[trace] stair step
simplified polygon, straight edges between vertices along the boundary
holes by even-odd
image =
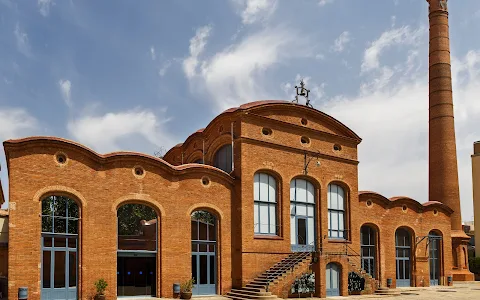
[[[248,300],[252,299],[261,300],[258,298],[251,298],[247,295],[242,296],[232,295],[228,295],[227,293],[226,297],[231,299],[238,300]],[[263,300],[272,300],[279,299],[275,296],[273,295],[271,296],[267,296],[260,298]]]
[[[270,298],[273,296],[271,295],[259,295],[247,294],[243,293],[229,292],[227,295],[235,297],[249,298],[252,299],[265,299]]]
[[[270,296],[271,294],[271,292],[269,292],[253,290],[243,288],[241,289],[232,289],[231,291],[232,293],[241,294],[257,295],[262,296]]]
[[[251,283],[249,283],[245,286],[255,288],[267,289],[266,288],[267,285],[262,285]]]
[[[266,289],[264,288],[259,288],[249,287],[245,286],[247,287],[242,287],[241,290],[245,290],[255,292],[266,292]]]

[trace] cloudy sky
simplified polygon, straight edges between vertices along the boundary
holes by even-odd
[[[168,149],[202,127],[224,109],[260,99],[292,99],[293,86],[304,77],[312,95],[314,106],[340,120],[364,139],[359,148],[359,189],[377,191],[387,196],[406,195],[425,203],[428,198],[428,4],[422,0],[160,0],[156,1],[0,0],[0,140],[35,135],[59,136],[80,142],[101,153],[119,150],[132,150],[152,154],[161,147]],[[472,220],[471,161],[473,142],[480,139],[480,39],[475,38],[480,28],[480,0],[463,0],[449,2],[457,144],[463,220]],[[1,179],[8,197],[7,173],[3,151],[0,147]]]

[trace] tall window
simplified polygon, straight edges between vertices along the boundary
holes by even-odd
[[[362,269],[364,270],[374,278],[375,278],[375,260],[376,246],[375,231],[372,227],[368,226],[361,226],[361,261]]]
[[[214,162],[214,166],[228,173],[232,171],[232,144],[228,144],[223,146],[215,153]]]
[[[411,283],[410,279],[411,271],[410,259],[411,253],[411,235],[405,228],[400,228],[396,230],[395,236],[396,256],[396,287],[408,287]]]
[[[297,178],[292,180],[290,184],[290,213],[291,243],[291,248],[293,252],[304,251],[313,251],[315,246],[315,189],[312,183],[304,179]]]
[[[345,192],[343,188],[338,185],[334,184],[330,184],[328,187],[328,225],[328,236],[331,238],[346,239],[345,222]]]
[[[277,219],[276,215],[277,207],[277,196],[276,181],[274,177],[264,173],[258,173],[254,175],[254,234],[278,234],[277,227]]]

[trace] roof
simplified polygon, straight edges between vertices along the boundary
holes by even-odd
[[[346,134],[350,138],[354,140],[359,143],[361,142],[361,138],[357,134],[344,124],[339,121],[331,116],[323,112],[305,105],[294,103],[292,101],[280,100],[261,100],[243,104],[237,107],[230,108],[224,111],[216,117],[204,128],[198,130],[189,136],[187,138],[184,143],[180,143],[174,146],[165,153],[164,157],[167,157],[172,154],[175,150],[179,149],[184,145],[188,143],[188,141],[199,135],[201,135],[217,120],[223,116],[233,114],[239,112],[248,111],[262,107],[285,107],[289,109],[300,109],[307,110],[313,112],[326,119],[330,122],[343,129]]]
[[[142,159],[147,160],[155,166],[173,174],[177,175],[194,172],[206,172],[224,179],[230,183],[233,183],[233,178],[227,173],[213,166],[201,164],[186,164],[178,166],[175,166],[160,158],[143,153],[122,151],[105,154],[100,154],[89,148],[79,143],[69,140],[57,137],[41,136],[34,136],[25,138],[8,140],[3,143],[8,167],[9,161],[10,153],[16,149],[31,146],[52,146],[56,145],[63,148],[69,147],[88,155],[99,163],[103,164],[124,159]]]
[[[400,205],[403,203],[411,206],[415,208],[419,211],[422,211],[426,209],[435,208],[439,208],[445,211],[449,214],[453,213],[453,211],[450,207],[446,205],[441,202],[435,201],[430,201],[423,203],[418,202],[418,201],[408,197],[404,196],[397,196],[388,198],[378,193],[371,191],[359,191],[359,200],[362,200],[362,198],[367,199],[367,197],[372,197],[378,199],[386,206],[395,206]]]

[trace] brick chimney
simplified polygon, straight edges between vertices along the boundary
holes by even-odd
[[[452,249],[454,266],[452,270],[453,280],[470,280],[474,274],[469,272],[466,263],[466,255],[468,236],[463,232],[460,203],[457,160],[452,89],[452,80],[450,59],[449,30],[447,0],[426,0],[429,4],[429,22],[430,26],[429,33],[429,201],[441,201],[454,211],[451,216],[452,242]],[[450,270],[445,269],[446,273]]]

